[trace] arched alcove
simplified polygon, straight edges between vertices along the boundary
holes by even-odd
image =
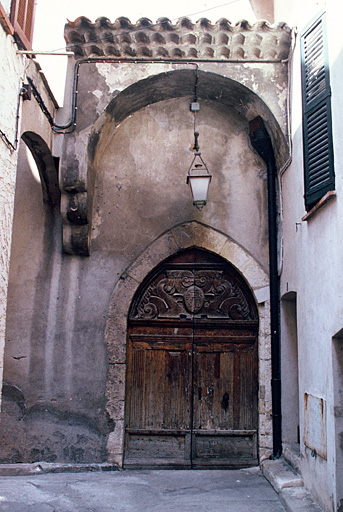
[[[216,105],[216,108],[234,112],[235,117],[240,118],[248,126],[248,121],[257,116],[262,117],[273,141],[277,161],[280,166],[288,159],[288,149],[285,137],[275,117],[270,109],[261,98],[250,89],[230,78],[212,72],[198,71],[198,77],[195,66],[190,69],[182,69],[154,75],[135,83],[116,95],[96,121],[88,139],[88,168],[86,173],[84,169],[78,171],[78,176],[73,173],[62,175],[63,198],[62,209],[64,224],[64,246],[67,253],[89,255],[91,237],[90,233],[94,215],[93,204],[96,178],[98,171],[98,158],[109,145],[109,141],[118,128],[132,115],[151,105],[155,105],[168,100],[185,99],[190,100],[194,94],[194,85],[197,78],[197,94],[200,102]],[[156,151],[158,151],[158,141],[156,141]]]

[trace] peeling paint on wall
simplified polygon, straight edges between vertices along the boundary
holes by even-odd
[[[313,451],[313,457],[317,454],[326,460],[327,457],[327,411],[326,400],[314,396],[308,393],[304,393],[304,444]]]

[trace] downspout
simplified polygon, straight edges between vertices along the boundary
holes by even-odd
[[[279,301],[280,295],[280,286],[278,272],[277,237],[277,218],[276,185],[277,172],[274,152],[271,140],[261,117],[257,117],[249,122],[249,133],[252,146],[266,163],[267,167],[268,199],[269,252],[270,288],[271,320],[271,345],[272,379],[271,383],[272,389],[272,410],[273,432],[273,458],[280,458],[282,451],[281,422],[281,376],[280,331]]]

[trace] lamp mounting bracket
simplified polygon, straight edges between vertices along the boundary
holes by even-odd
[[[198,142],[199,132],[195,131],[194,134],[194,140],[195,138],[193,150],[197,152],[199,152],[199,146]]]

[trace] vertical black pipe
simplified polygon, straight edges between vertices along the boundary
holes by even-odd
[[[268,213],[269,235],[269,258],[270,280],[271,325],[271,349],[272,371],[272,406],[273,428],[273,458],[281,457],[282,449],[281,416],[281,366],[280,343],[280,319],[279,310],[280,288],[278,272],[277,241],[277,213],[276,190],[276,180],[277,174],[275,157],[271,139],[261,118],[258,117],[249,122],[250,140],[253,147],[266,163],[267,167],[268,180]]]

